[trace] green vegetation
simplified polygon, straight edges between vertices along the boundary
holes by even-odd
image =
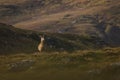
[[[119,74],[120,76],[120,48],[105,48],[107,49],[93,51],[93,50],[82,51],[74,52],[71,54],[65,52],[61,52],[59,55],[57,52],[51,53],[53,54],[46,53],[42,53],[38,55],[30,54],[29,55],[25,54],[19,54],[4,56],[0,56],[0,80],[40,80],[61,80],[89,80],[118,80],[120,79]]]

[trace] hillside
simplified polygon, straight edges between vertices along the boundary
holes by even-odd
[[[120,0],[0,0],[0,80],[120,80]],[[44,36],[43,48],[42,52],[38,52],[38,46],[41,40],[40,36]]]
[[[0,22],[5,22],[3,23],[11,24],[19,28],[31,30],[34,30],[40,32],[59,33],[65,33],[83,35],[98,36],[103,39],[110,44],[114,46],[119,46],[120,44],[120,13],[120,9],[119,11],[120,4],[119,0],[20,0],[22,1],[15,0],[9,1],[4,0],[0,1],[0,18],[1,16]]]
[[[85,80],[89,80],[87,79],[94,80],[119,80],[120,78],[120,51],[120,47],[116,48],[108,48],[104,46],[109,46],[102,40],[94,36],[80,36],[73,34],[58,34],[53,33],[53,34],[49,33],[41,33],[20,29],[16,28],[11,25],[0,23],[0,80],[50,80],[48,79],[57,80],[81,80],[79,79]],[[37,48],[37,47],[39,40],[39,35],[43,35],[44,34],[45,36],[45,47],[44,51],[40,54],[36,54],[34,53],[38,53]]]
[[[74,54],[68,54],[63,52],[60,54],[57,53],[49,54],[46,53],[38,55],[31,54],[27,55],[23,53],[21,54],[17,54],[5,56],[0,56],[0,80],[51,80],[49,79],[54,80],[91,80],[120,80],[120,56],[119,51],[120,53],[120,48],[106,48],[106,49],[91,51],[93,50],[82,51],[74,52]]]
[[[34,39],[34,36],[32,32],[19,29],[12,27],[14,26],[3,24],[4,23],[0,23],[0,54],[2,54],[11,53],[9,54],[13,53],[11,54],[16,53],[20,53],[24,52],[28,53],[33,52],[36,50],[35,48],[37,41],[38,40]]]
[[[103,47],[108,46],[107,42],[104,41],[98,37],[90,36],[81,36],[69,34],[59,34],[55,33],[57,34],[47,33],[39,33],[31,31],[19,29],[14,27],[10,25],[5,25],[7,24],[0,23],[0,54],[13,53],[29,53],[38,52],[37,47],[40,41],[39,35],[45,35],[45,41],[44,52],[65,52],[63,51],[71,52],[79,50],[92,49],[98,49]]]

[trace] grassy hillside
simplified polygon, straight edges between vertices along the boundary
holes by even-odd
[[[81,51],[75,52],[72,54],[63,53],[63,52],[60,54],[55,53],[51,54],[47,54],[35,55],[31,54],[27,55],[25,54],[21,54],[5,56],[0,56],[0,79],[3,80],[41,80],[64,80],[103,80],[119,80],[120,78],[120,56],[119,51],[120,53],[120,48],[105,48],[107,49],[92,51]]]
[[[67,51],[72,52],[77,50],[92,49],[97,49],[107,46],[107,43],[103,40],[98,37],[93,36],[89,36],[85,35],[84,36],[80,36],[73,34],[61,34],[55,33],[57,34],[48,33],[39,33],[31,31],[19,29],[18,28],[14,28],[13,26],[0,23],[0,45],[1,43],[0,47],[0,51],[1,55],[3,52],[3,54],[8,53],[25,53],[23,52],[28,53],[37,52],[37,47],[40,41],[39,35],[43,35],[44,34],[45,36],[45,40],[44,44],[45,42],[44,51],[47,52],[54,51],[58,52],[61,51],[59,52]]]
[[[120,0],[1,0],[0,3],[0,80],[120,80],[120,8]],[[45,38],[43,51],[39,54],[37,47],[40,41],[40,35],[44,35]]]
[[[36,39],[34,39],[34,33],[30,32],[32,31],[27,31],[15,28],[13,26],[4,24],[2,23],[0,23],[0,54],[11,53],[20,53],[24,52],[28,53],[36,51],[36,49],[35,48],[37,43],[38,43]]]

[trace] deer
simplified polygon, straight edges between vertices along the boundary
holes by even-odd
[[[40,36],[40,42],[38,46],[38,51],[41,53],[43,49],[44,45],[44,39],[45,41],[44,35],[42,36]]]

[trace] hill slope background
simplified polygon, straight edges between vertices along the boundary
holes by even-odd
[[[120,31],[120,9],[119,11],[120,4],[119,0],[95,0],[20,0],[22,1],[15,0],[9,1],[4,0],[0,1],[0,18],[1,16],[0,22],[1,22],[14,25],[16,27],[24,29],[33,30],[40,32],[59,33],[65,33],[83,35],[98,36],[103,39],[110,44],[114,46],[119,46],[120,44],[120,35],[119,37]]]
[[[45,36],[45,41],[44,52],[62,52],[66,51],[67,52],[71,52],[79,50],[92,49],[98,49],[103,47],[108,46],[107,42],[104,41],[98,37],[88,36],[82,36],[71,34],[61,34],[55,33],[57,34],[49,33],[43,33],[35,32],[28,30],[19,29],[14,27],[10,25],[5,25],[7,24],[0,23],[0,54],[13,53],[33,53],[38,52],[37,47],[40,42],[40,37],[38,36],[43,35]]]

